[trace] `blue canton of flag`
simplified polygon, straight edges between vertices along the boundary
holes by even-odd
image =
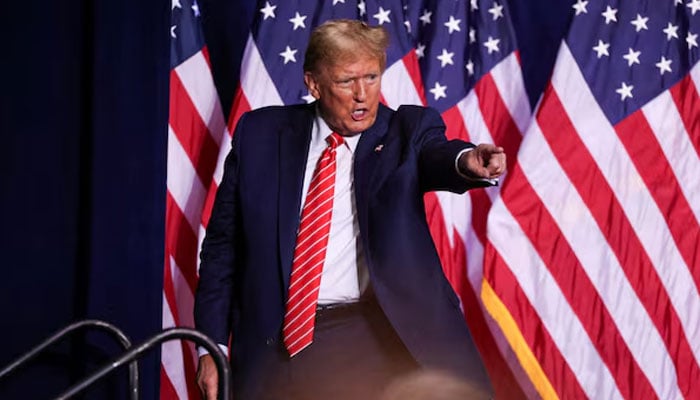
[[[700,28],[700,1],[663,0],[652,2],[610,2],[578,0],[574,6],[575,16],[566,40],[595,97],[612,123],[618,122],[679,81],[700,58],[699,40]]]
[[[200,16],[199,7],[196,0],[171,0],[171,25],[170,29],[171,41],[170,67],[174,68],[188,58],[202,49],[205,44],[204,37],[199,19]]]
[[[386,28],[391,38],[391,45],[387,53],[387,66],[402,58],[411,46],[404,23],[404,8],[401,1],[367,1],[335,0],[318,3],[298,0],[296,1],[264,1],[260,3],[251,31],[265,66],[284,104],[291,104],[313,100],[303,84],[303,60],[311,31],[315,26],[329,19],[357,19],[365,21],[371,25],[380,25]]]
[[[410,2],[408,9],[408,17],[422,76],[426,86],[426,98],[429,105],[443,112],[453,106],[465,97],[479,79],[501,61],[516,50],[516,44],[507,6],[504,1],[473,1],[441,2],[437,0],[428,0],[420,2]]]

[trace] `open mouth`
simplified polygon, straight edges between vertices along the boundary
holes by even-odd
[[[367,109],[359,109],[352,112],[352,118],[357,121],[363,120],[368,114]]]

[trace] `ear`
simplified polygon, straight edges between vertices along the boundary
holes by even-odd
[[[304,82],[310,93],[315,99],[320,99],[320,92],[318,82],[316,76],[311,72],[307,70],[304,74]]]

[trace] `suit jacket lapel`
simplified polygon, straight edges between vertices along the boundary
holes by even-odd
[[[361,235],[364,238],[368,237],[367,233],[368,225],[368,214],[369,196],[371,192],[371,188],[370,184],[374,181],[372,178],[375,172],[376,165],[380,158],[384,144],[383,141],[386,137],[386,134],[392,113],[390,109],[380,104],[377,119],[371,128],[362,134],[355,152],[354,171],[355,198]],[[366,250],[368,243],[363,243]]]
[[[301,110],[295,109],[288,120],[288,126],[282,129],[279,136],[279,194],[278,211],[279,219],[278,234],[281,269],[281,275],[283,282],[283,288],[288,288],[297,230],[300,222],[299,212],[303,195],[302,191],[305,167],[310,141],[314,114],[314,105],[308,105]],[[286,301],[286,292],[283,297]]]

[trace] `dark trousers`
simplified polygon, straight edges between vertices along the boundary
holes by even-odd
[[[284,349],[280,349],[282,355],[271,363],[262,394],[255,398],[274,400],[284,399],[297,400],[366,400],[378,399],[389,383],[397,377],[416,370],[418,366],[396,334],[379,307],[372,301],[346,307],[318,311],[313,343],[290,360]]]

